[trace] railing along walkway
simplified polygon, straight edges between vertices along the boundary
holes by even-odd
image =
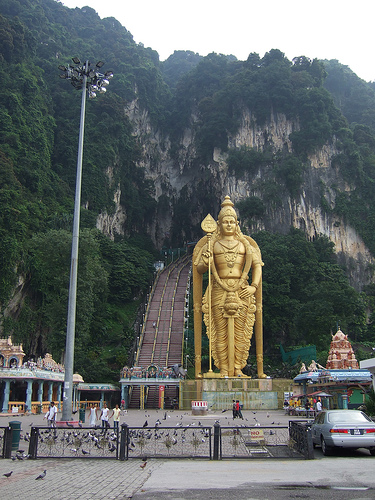
[[[130,427],[125,423],[121,425],[119,431],[111,428],[104,430],[97,427],[61,428],[32,427],[30,435],[27,431],[22,437],[29,443],[28,458],[32,459],[49,457],[60,458],[108,458],[124,460],[135,458],[203,458],[216,460],[238,458],[251,459],[255,458],[274,459],[314,459],[310,427],[301,423],[290,422],[289,426],[257,427],[249,427],[244,425],[232,427],[222,427],[218,424],[214,424],[213,428],[202,424],[186,426],[165,427],[156,425],[152,427]]]

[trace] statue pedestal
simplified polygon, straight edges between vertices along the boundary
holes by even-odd
[[[222,377],[209,378],[205,378],[194,380],[185,380],[180,382],[180,408],[191,409],[191,401],[198,400],[203,401],[207,401],[210,411],[231,409],[233,400],[239,400],[245,409],[258,410],[273,410],[283,408],[284,396],[284,392],[291,391],[293,381],[288,379],[254,379],[247,377],[220,378]]]

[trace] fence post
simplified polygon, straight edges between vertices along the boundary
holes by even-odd
[[[128,460],[128,445],[129,441],[128,436],[128,426],[126,423],[122,423],[124,424],[121,424],[121,428],[120,447],[119,460],[123,461]]]
[[[5,458],[11,458],[12,448],[13,429],[10,427],[4,429],[4,433],[3,448],[2,457]]]
[[[220,437],[221,431],[220,424],[216,423],[215,422],[214,427],[213,454],[213,460],[219,460]]]
[[[306,432],[307,448],[305,455],[305,458],[308,459],[314,459],[314,450],[312,436],[311,428],[307,428]]]
[[[38,434],[38,428],[34,427],[31,428],[31,429],[28,453],[31,459],[36,459],[37,457]]]
[[[312,437],[311,429],[306,422],[294,421],[289,421],[289,435],[292,441],[292,448],[295,448],[299,453],[303,454],[305,459],[314,459],[314,453]]]

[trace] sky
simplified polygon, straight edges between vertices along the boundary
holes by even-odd
[[[375,0],[359,0],[355,2],[347,0],[255,0],[234,0],[230,1],[208,0],[61,0],[62,4],[70,8],[89,6],[95,10],[101,18],[114,16],[133,36],[134,41],[157,51],[161,60],[165,60],[176,50],[189,50],[204,56],[212,52],[228,55],[233,54],[240,60],[245,60],[252,51],[262,56],[271,49],[280,49],[289,60],[299,56],[305,56],[311,59],[335,59],[347,66],[365,81],[375,81],[374,26]]]

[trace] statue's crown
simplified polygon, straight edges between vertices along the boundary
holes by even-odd
[[[221,209],[218,216],[218,220],[220,221],[226,216],[233,216],[237,221],[237,216],[236,212],[234,208],[233,209],[234,205],[229,196],[226,196],[222,204],[221,205]]]

